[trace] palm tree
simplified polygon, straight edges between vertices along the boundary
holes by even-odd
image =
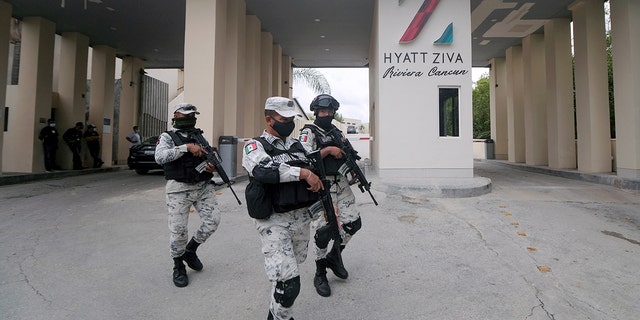
[[[323,94],[321,93],[331,94],[331,89],[329,84],[327,80],[321,72],[316,69],[312,68],[293,68],[293,81],[303,81],[317,94]]]

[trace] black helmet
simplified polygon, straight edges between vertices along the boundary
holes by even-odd
[[[310,105],[310,109],[313,113],[314,112],[319,109],[332,108],[334,112],[338,110],[339,108],[339,102],[330,95],[326,94],[321,94],[314,98]]]

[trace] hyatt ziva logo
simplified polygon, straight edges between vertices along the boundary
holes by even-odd
[[[425,0],[421,6],[399,41],[399,43],[408,43],[413,41],[421,31],[440,1],[441,0]],[[439,39],[433,42],[437,44],[451,44],[453,41],[453,23],[450,23],[445,30]],[[404,0],[399,0],[398,4],[401,5]]]

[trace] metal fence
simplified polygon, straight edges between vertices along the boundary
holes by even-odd
[[[168,95],[169,85],[166,83],[146,75],[142,75],[142,82],[140,96],[140,104],[139,123],[140,133],[143,139],[147,138],[151,136],[156,136],[167,130],[168,114]]]

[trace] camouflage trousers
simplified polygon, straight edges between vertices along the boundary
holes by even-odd
[[[261,239],[264,258],[264,265],[266,274],[272,285],[270,305],[270,309],[275,319],[290,319],[292,316],[292,307],[286,308],[275,301],[274,294],[277,281],[286,281],[300,275],[300,273],[298,265],[306,261],[310,233],[310,224],[312,219],[309,214],[307,208],[302,208],[283,213],[273,213],[268,220],[255,219],[255,225]]]
[[[358,219],[361,216],[355,206],[355,196],[353,193],[346,177],[342,176],[329,176],[328,179],[332,182],[330,190],[332,200],[338,211],[338,215],[339,219],[342,224],[350,223]],[[320,215],[312,222],[311,227],[312,235],[314,235],[317,229],[328,224],[324,216],[324,215]],[[317,260],[325,258],[331,246],[331,243],[324,249],[319,248],[314,244],[314,249],[315,259]],[[345,232],[341,232],[342,238],[342,245],[346,245],[350,240],[352,236]]]
[[[183,255],[188,241],[188,220],[191,208],[193,207],[200,217],[201,224],[196,232],[193,236],[196,242],[203,243],[217,230],[221,218],[221,214],[217,208],[217,201],[213,184],[207,183],[200,188],[192,190],[166,194],[166,205],[168,209],[168,223],[170,234],[170,254],[173,259]]]

